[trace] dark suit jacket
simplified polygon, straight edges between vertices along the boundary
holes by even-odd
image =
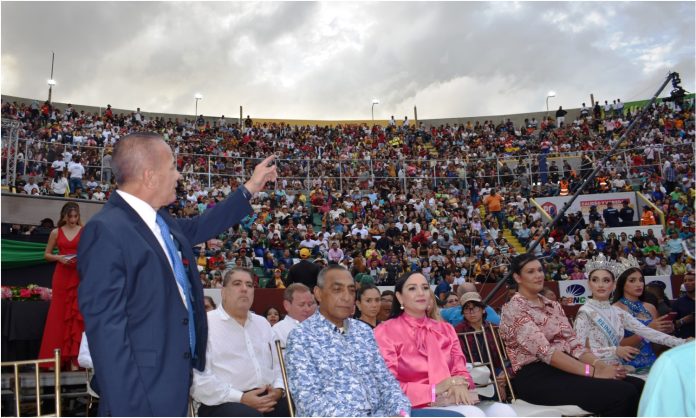
[[[129,416],[186,416],[193,367],[204,370],[207,335],[207,321],[203,301],[203,292],[192,247],[222,233],[253,211],[241,191],[237,190],[225,200],[198,217],[190,219],[172,219],[164,208],[157,212],[164,217],[178,246],[191,283],[197,343],[195,359],[191,358],[188,330],[188,314],[177,287],[173,272],[164,251],[151,231],[141,218],[117,192],[113,193],[103,209],[84,226],[78,250],[78,268],[81,280],[78,298],[100,391],[100,415]]]
[[[311,291],[316,286],[319,273],[321,271],[321,267],[315,263],[305,259],[301,260],[290,268],[288,273],[287,280],[288,285],[297,282],[305,284]]]

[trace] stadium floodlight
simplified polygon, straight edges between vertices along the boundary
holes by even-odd
[[[50,104],[51,103],[52,95],[52,88],[56,83],[55,79],[53,78],[54,64],[55,58],[55,54],[52,50],[52,57],[51,68],[50,77],[48,81],[47,82],[49,86],[48,99],[48,103]]]
[[[194,116],[198,116],[197,108],[198,102],[198,101],[203,99],[203,98],[202,94],[198,93],[197,92],[194,96],[195,102],[195,112]]]
[[[550,91],[547,93],[546,102],[546,109],[547,113],[549,112],[549,108],[548,103],[549,98],[555,97],[556,96],[556,92],[554,91]]]
[[[374,124],[374,106],[380,103],[378,99],[374,98],[376,99],[372,99],[372,106],[371,111],[372,117],[372,121]]]

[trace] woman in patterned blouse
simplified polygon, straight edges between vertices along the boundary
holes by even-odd
[[[500,331],[507,348],[515,376],[512,382],[513,388],[518,397],[530,403],[541,405],[576,405],[591,413],[606,416],[636,416],[641,391],[631,382],[626,382],[626,371],[620,366],[606,364],[596,357],[575,334],[560,304],[538,294],[544,287],[544,270],[539,260],[532,254],[527,253],[513,259],[511,269],[519,290],[502,309]]]

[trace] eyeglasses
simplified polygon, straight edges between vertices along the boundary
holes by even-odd
[[[467,313],[471,313],[476,312],[481,310],[482,309],[478,306],[473,306],[475,307],[463,308],[463,312]]]

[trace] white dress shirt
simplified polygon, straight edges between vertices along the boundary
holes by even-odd
[[[259,315],[249,312],[244,326],[228,315],[221,303],[216,310],[208,312],[208,339],[205,368],[203,372],[194,369],[193,382],[190,395],[197,401],[210,406],[218,405],[229,402],[240,402],[244,392],[269,385],[275,388],[284,388],[281,372],[274,343],[275,337],[268,321]]]
[[[83,332],[79,349],[78,358],[77,360],[80,367],[92,369],[94,368],[89,349],[88,343],[85,332]]]
[[[156,220],[157,213],[153,207],[141,199],[135,196],[121,190],[115,190],[126,202],[141,218],[149,228],[159,243],[170,264],[173,273],[172,278],[175,282],[179,291],[182,301],[188,310],[188,304],[182,288],[176,280],[173,264],[162,235],[159,225],[157,225]]]
[[[291,331],[297,327],[301,322],[293,318],[289,315],[286,315],[284,319],[275,324],[272,328],[273,332],[278,340],[280,340],[282,347],[285,347],[288,338]]]

